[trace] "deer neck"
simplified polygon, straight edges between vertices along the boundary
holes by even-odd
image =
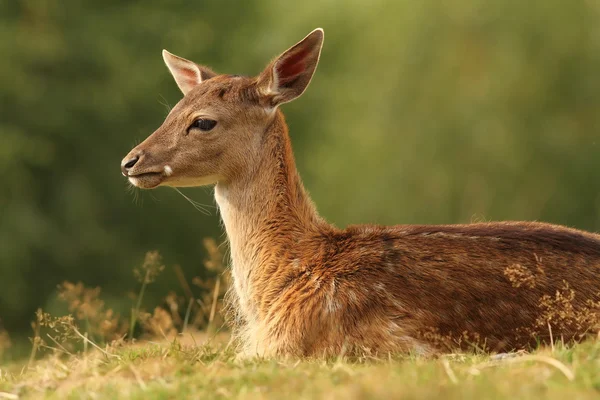
[[[215,196],[228,238],[230,247],[234,287],[240,301],[240,306],[247,318],[255,312],[256,299],[260,298],[263,287],[261,277],[269,276],[277,269],[286,267],[285,258],[276,255],[294,248],[295,243],[315,231],[326,223],[318,216],[313,204],[303,186],[295,165],[291,144],[282,111],[277,111],[272,122],[262,135],[257,135],[257,139],[262,141],[257,147],[256,154],[247,154],[253,167],[245,173],[225,183],[218,183],[215,189]]]

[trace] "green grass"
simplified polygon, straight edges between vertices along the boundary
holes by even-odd
[[[147,343],[108,349],[106,353],[96,350],[81,354],[64,356],[54,355],[25,366],[13,365],[0,368],[0,398],[48,398],[52,399],[107,398],[157,399],[188,398],[314,399],[412,398],[479,399],[545,398],[550,399],[595,399],[600,397],[600,341],[591,341],[568,348],[541,349],[533,353],[502,358],[481,354],[456,354],[434,359],[407,357],[393,357],[389,359],[331,360],[239,360],[221,345],[196,345],[182,339],[171,342]]]

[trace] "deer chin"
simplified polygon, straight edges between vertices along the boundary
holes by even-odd
[[[178,187],[197,187],[213,185],[217,183],[223,179],[220,175],[213,174],[215,175],[209,175],[198,177],[176,176],[170,176],[161,183],[165,186]]]
[[[165,174],[162,172],[150,172],[134,175],[129,175],[128,178],[129,182],[134,186],[143,189],[152,189],[157,187],[163,182],[165,178]]]

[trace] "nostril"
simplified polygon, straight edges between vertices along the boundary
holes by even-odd
[[[127,177],[128,176],[128,172],[137,162],[140,158],[139,156],[135,156],[135,157],[125,161],[121,164],[121,169],[122,175]]]
[[[133,167],[139,159],[139,157],[137,156],[128,161],[124,164],[125,169],[129,169]]]

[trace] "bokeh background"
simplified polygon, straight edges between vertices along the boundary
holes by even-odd
[[[305,0],[301,2],[211,0],[207,1],[159,0],[128,1],[3,0],[0,5],[0,319],[13,338],[31,336],[30,322],[37,307],[54,308],[57,284],[67,280],[101,287],[107,303],[126,309],[132,305],[127,293],[139,287],[131,272],[149,250],[160,250],[167,268],[143,299],[151,305],[171,290],[181,291],[171,266],[180,265],[187,276],[202,275],[205,236],[223,239],[210,188],[184,190],[185,195],[212,207],[210,216],[201,214],[173,190],[164,187],[152,192],[132,193],[120,173],[119,162],[129,149],[154,131],[181,96],[159,55],[163,48],[225,73],[256,75],[269,60],[319,26],[325,29],[325,43],[319,68],[306,94],[300,99],[283,107],[288,119],[299,170],[322,215],[340,227],[352,223],[463,223],[478,220],[542,220],[594,231],[600,231],[600,0],[491,1],[487,0],[413,1]]]

